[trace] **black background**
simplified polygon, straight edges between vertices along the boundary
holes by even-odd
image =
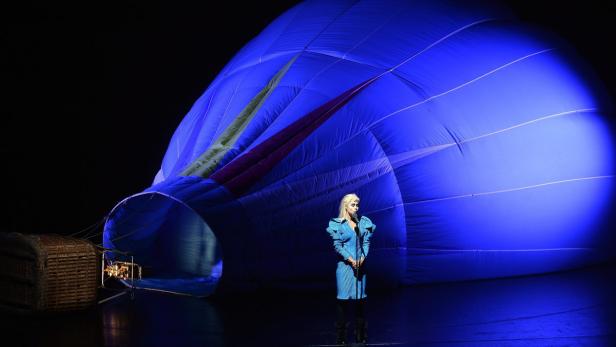
[[[2,123],[0,135],[0,152],[2,156],[2,213],[0,217],[0,230],[27,233],[73,233],[103,218],[118,201],[149,186],[160,165],[169,140],[183,117],[228,60],[270,22],[298,2],[290,1],[253,2],[249,3],[223,2],[215,4],[205,1],[160,3],[152,1],[98,2],[90,5],[49,2],[25,2],[17,7],[2,9],[1,37],[2,41]],[[583,58],[592,65],[612,95],[616,95],[615,55],[613,47],[616,17],[616,5],[597,1],[585,1],[574,4],[551,1],[507,1],[521,20],[552,31],[572,44]]]

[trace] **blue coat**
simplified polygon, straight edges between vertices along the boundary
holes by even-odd
[[[367,296],[365,291],[366,277],[364,270],[365,264],[361,266],[357,274],[354,269],[346,259],[350,257],[358,261],[362,256],[366,259],[369,249],[370,239],[376,227],[368,217],[362,216],[358,223],[360,234],[361,245],[358,247],[358,240],[356,232],[352,229],[346,220],[341,218],[334,218],[329,221],[329,225],[326,230],[332,238],[334,247],[336,251],[340,256],[337,265],[336,275],[337,289],[337,299],[349,299],[364,298]]]

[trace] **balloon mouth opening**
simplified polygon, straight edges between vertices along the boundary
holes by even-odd
[[[223,266],[222,248],[210,226],[195,210],[177,198],[160,192],[145,192],[128,197],[115,206],[109,215],[104,228],[103,245],[118,252],[110,252],[109,261],[126,261],[128,257],[120,252],[125,252],[133,256],[134,262],[142,268],[142,278],[135,280],[133,284],[138,288],[201,296],[211,295],[215,290],[222,276]],[[131,284],[128,280],[124,284]]]

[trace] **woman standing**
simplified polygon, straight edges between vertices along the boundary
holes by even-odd
[[[367,295],[365,291],[366,277],[363,266],[369,250],[370,239],[376,227],[367,216],[358,217],[357,213],[359,209],[359,197],[354,194],[347,194],[341,199],[338,218],[332,218],[326,230],[333,239],[334,248],[340,256],[337,266],[336,274],[337,290],[337,314],[336,327],[338,344],[346,344],[347,313],[351,303],[356,305],[355,313],[356,317],[355,334],[356,342],[365,343],[367,338],[366,323],[364,313],[364,308]]]

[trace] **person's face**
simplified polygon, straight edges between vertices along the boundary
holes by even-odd
[[[346,206],[346,210],[349,215],[352,216],[358,211],[359,207],[359,200],[351,200]]]

